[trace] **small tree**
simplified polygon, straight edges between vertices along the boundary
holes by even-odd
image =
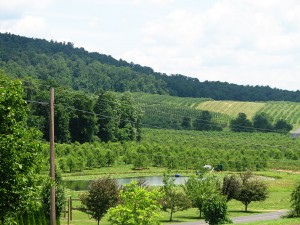
[[[124,188],[121,190],[120,195],[121,203],[117,206],[109,209],[108,213],[109,215],[108,221],[113,225],[149,225],[162,224],[157,219],[159,216],[160,207],[159,202],[161,195],[158,190],[149,190],[146,188],[138,185],[136,181],[134,181],[128,185],[124,185]]]
[[[234,119],[230,121],[230,129],[235,132],[253,132],[254,130],[253,125],[249,119],[247,119],[247,117],[245,113],[239,113],[237,118]]]
[[[225,198],[219,194],[216,194],[211,196],[207,199],[206,200],[203,205],[203,210],[205,221],[209,223],[209,225],[214,225],[231,223],[231,221],[227,216],[227,203]]]
[[[172,221],[172,217],[174,212],[186,210],[191,207],[191,202],[187,196],[182,192],[176,190],[176,187],[174,183],[174,179],[170,179],[165,173],[163,180],[163,184],[164,184],[161,189],[162,194],[163,192],[163,197],[161,202],[162,208],[166,213],[169,209],[170,214],[170,218],[169,221]]]
[[[245,206],[245,212],[247,212],[248,206],[252,201],[263,201],[268,197],[268,193],[267,186],[263,181],[253,177],[250,173],[246,173],[241,176],[242,183],[239,192],[234,198],[237,200],[242,202]]]
[[[97,224],[99,225],[101,218],[105,215],[109,208],[114,206],[116,205],[118,201],[119,189],[118,183],[116,179],[112,179],[108,177],[106,177],[93,181],[90,185],[88,192],[81,195],[80,194],[80,198],[82,205],[82,211],[83,211],[89,214],[93,219],[97,220]]]
[[[193,206],[199,209],[200,218],[202,217],[202,213],[203,207],[204,202],[213,195],[220,192],[218,186],[218,182],[215,177],[213,177],[207,176],[209,177],[202,178],[200,179],[196,177],[190,177],[185,183],[183,187],[185,192],[192,202]]]
[[[257,113],[253,118],[253,125],[255,130],[262,132],[271,132],[273,130],[273,126],[272,126],[270,117],[265,113]]]
[[[300,181],[298,181],[291,195],[291,201],[292,205],[291,203],[292,208],[291,212],[289,214],[290,217],[300,217]]]
[[[226,201],[230,201],[230,200],[235,198],[239,193],[241,185],[241,179],[235,175],[229,175],[231,176],[226,176],[223,178],[222,193],[222,194],[226,196]]]
[[[275,123],[274,128],[275,130],[280,132],[287,133],[293,129],[293,126],[285,121],[286,120],[281,119],[279,120]]]

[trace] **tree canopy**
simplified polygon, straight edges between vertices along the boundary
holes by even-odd
[[[3,224],[6,218],[12,214],[16,214],[22,210],[26,210],[37,196],[37,174],[39,169],[41,157],[40,156],[41,149],[38,141],[40,138],[40,134],[35,130],[28,128],[26,124],[26,117],[27,105],[22,97],[23,91],[21,82],[17,80],[11,80],[4,75],[1,71],[0,74],[0,156],[0,212],[0,220]]]

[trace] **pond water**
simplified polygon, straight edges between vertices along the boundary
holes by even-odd
[[[117,180],[120,186],[121,185],[130,183],[134,180],[141,180],[145,181],[145,184],[151,186],[162,186],[163,184],[163,176],[152,176],[150,177],[141,177],[125,178],[121,178],[117,179]],[[87,190],[89,185],[92,181],[90,180],[77,180],[75,181],[64,181],[65,186],[70,189],[73,190],[79,191],[80,190]],[[183,184],[184,184],[188,177],[171,177],[174,178],[174,182],[176,185]]]

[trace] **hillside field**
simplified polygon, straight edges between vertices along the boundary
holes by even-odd
[[[237,116],[241,112],[245,113],[250,121],[256,113],[264,113],[268,114],[273,122],[282,119],[293,125],[293,130],[297,129],[300,125],[300,103],[294,102],[277,101],[263,102],[251,102],[229,101],[217,101],[206,98],[187,98],[170,96],[160,95],[154,95],[142,93],[134,93],[133,95],[136,101],[140,104],[147,105],[143,108],[147,115],[147,110],[152,111],[151,108],[155,107],[156,113],[164,113],[162,106],[165,108],[174,108],[172,115],[177,117],[179,116],[183,117],[181,111],[193,110],[195,116],[195,110],[204,111],[202,110],[207,110],[213,113],[213,121],[222,124],[228,125],[229,121]]]

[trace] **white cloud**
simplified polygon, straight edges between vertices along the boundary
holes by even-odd
[[[1,1],[0,2],[0,11],[18,11],[20,10],[24,11],[26,9],[33,9],[31,8],[38,9],[44,8],[48,6],[50,6],[48,5],[54,1],[55,0],[5,0]]]
[[[8,32],[30,36],[38,36],[38,32],[39,32],[44,30],[46,26],[45,21],[42,19],[44,18],[29,16],[24,16],[26,17],[19,19],[21,20],[13,20],[2,22],[0,24],[0,31]]]
[[[157,71],[168,73],[179,73],[200,78],[200,80],[220,80],[243,84],[259,84],[275,86],[283,88],[291,87],[295,90],[299,89],[295,83],[298,78],[297,72],[299,68],[297,64],[300,47],[300,2],[293,0],[288,1],[276,0],[219,0],[214,5],[204,12],[196,9],[182,8],[171,11],[166,15],[148,23],[142,31],[144,43],[137,49],[121,55],[132,61],[153,67]],[[283,75],[287,80],[282,79]],[[293,85],[288,83],[293,81]]]

